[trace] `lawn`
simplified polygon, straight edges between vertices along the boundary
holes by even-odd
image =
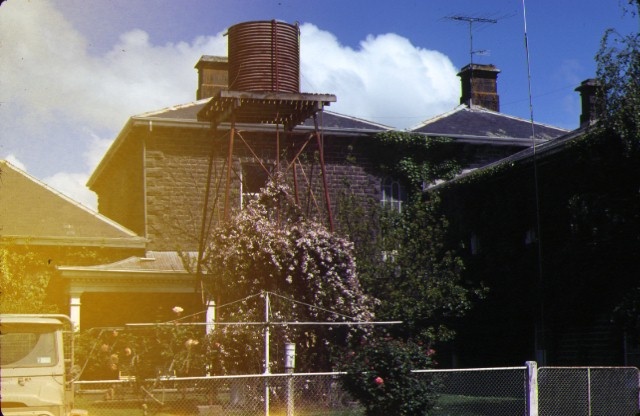
[[[448,395],[440,395],[432,413],[435,416],[491,416],[499,414],[524,414],[526,403],[522,398],[513,398],[482,396]]]
[[[214,406],[208,411],[203,408],[197,408],[205,404],[196,399],[166,398],[162,404],[150,401],[146,401],[146,412],[141,399],[113,400],[106,401],[92,395],[83,395],[75,399],[75,407],[81,409],[88,410],[90,416],[133,416],[137,415],[162,416],[191,416],[195,415],[220,416],[259,416],[264,414],[263,403],[255,403],[255,406],[226,406],[222,405]],[[331,409],[323,406],[299,404],[295,406],[295,416],[362,416],[362,411],[357,408],[349,408]],[[270,416],[286,416],[287,408],[280,404],[273,404],[270,409]]]

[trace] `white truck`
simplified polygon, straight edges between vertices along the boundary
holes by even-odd
[[[72,326],[70,319],[64,315],[6,314],[1,314],[0,319],[0,393],[2,416],[74,416],[87,415],[86,411],[73,409],[73,382],[69,375],[73,362],[73,350],[71,338]],[[65,332],[70,335],[65,349]]]

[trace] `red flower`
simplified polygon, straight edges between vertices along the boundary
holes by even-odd
[[[381,377],[380,378],[379,376],[374,379],[375,384],[379,386],[383,385],[384,381]]]

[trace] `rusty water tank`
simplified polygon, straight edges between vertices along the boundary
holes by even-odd
[[[299,32],[299,26],[273,20],[271,21],[253,21],[241,23],[231,26],[228,31],[229,89],[235,91],[262,92],[276,92],[299,93],[300,65]]]

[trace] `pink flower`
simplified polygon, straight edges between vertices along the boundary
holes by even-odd
[[[380,377],[379,376],[375,378],[374,381],[376,385],[380,386],[384,384],[384,380]]]

